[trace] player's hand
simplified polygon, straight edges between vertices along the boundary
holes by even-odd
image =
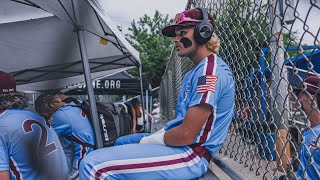
[[[137,133],[137,130],[133,129],[132,132],[133,134]]]

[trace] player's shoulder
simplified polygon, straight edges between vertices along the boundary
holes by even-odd
[[[76,107],[76,104],[75,104],[70,103],[64,106],[63,106],[56,111],[53,116],[55,122],[58,123],[68,123],[72,122],[77,119],[81,118],[86,118],[85,114],[83,112],[80,107]]]
[[[312,129],[318,132],[320,132],[320,125],[318,125],[313,128]]]
[[[66,114],[71,115],[74,113],[80,113],[78,112],[82,110],[78,107],[74,107],[77,105],[72,102],[70,103],[65,105],[59,108],[55,113],[56,116],[65,116]]]
[[[199,71],[201,72],[206,71],[210,69],[217,69],[221,68],[222,65],[224,65],[224,60],[223,62],[222,58],[215,54],[212,54],[205,58],[195,67],[194,71],[199,72]]]
[[[304,131],[303,135],[306,140],[309,139],[311,139],[315,137],[320,135],[320,125],[317,126],[310,129],[308,128]]]
[[[2,130],[3,129],[11,135],[16,134],[20,134],[16,132],[22,132],[20,131],[22,128],[24,123],[28,120],[35,120],[43,124],[45,124],[45,120],[39,115],[33,112],[27,110],[19,109],[9,109],[11,110],[6,110],[2,116],[0,118],[0,126],[2,126]]]
[[[79,104],[79,108],[78,106],[77,108],[78,105],[77,105],[73,102],[71,102],[59,108],[58,111],[70,112],[75,111],[80,111],[81,109]]]
[[[7,110],[1,114],[0,118],[7,119],[7,118],[12,119],[12,118],[17,119],[35,118],[37,119],[42,118],[39,115],[31,111],[26,110],[22,109],[9,109]]]
[[[225,78],[230,77],[232,76],[232,72],[230,70],[228,66],[223,60],[222,58],[215,54],[214,55],[207,57],[200,62],[194,69],[193,77],[194,75],[194,77],[207,76],[205,75],[215,76],[221,78]]]
[[[320,135],[320,125],[318,125],[314,127],[310,129],[309,129],[305,132],[305,136],[308,138],[316,137]]]

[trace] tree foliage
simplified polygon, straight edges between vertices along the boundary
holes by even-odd
[[[145,14],[138,22],[135,21],[131,22],[131,26],[128,34],[126,34],[127,39],[140,54],[140,58],[142,62],[142,67],[143,77],[148,79],[153,87],[159,86],[163,74],[165,70],[166,65],[172,49],[172,42],[170,38],[164,37],[161,33],[162,28],[172,23],[173,20],[169,19],[167,15],[163,15],[157,10],[152,18]],[[136,69],[129,72],[132,73],[131,74],[138,77],[138,70]]]
[[[221,39],[222,43],[222,52],[230,52],[230,54],[223,54],[226,60],[237,61],[245,68],[248,65],[256,66],[259,60],[260,49],[263,47],[266,47],[269,40],[269,28],[267,20],[268,14],[267,7],[263,4],[256,4],[252,3],[252,0],[229,0],[225,7],[220,10],[222,14],[216,17],[216,21],[218,29],[218,34]]]
[[[244,83],[245,79],[249,78],[254,78],[254,82],[259,82],[261,73],[260,69],[267,69],[272,70],[272,62],[274,60],[270,52],[272,50],[271,37],[274,32],[272,25],[273,18],[270,20],[271,7],[268,1],[262,0],[258,1],[254,0],[228,0],[223,6],[219,6],[218,10],[214,11],[215,19],[218,28],[217,31],[218,35],[221,40],[221,49],[220,54],[227,62],[231,68],[236,81],[237,99],[239,99],[238,103],[240,103],[245,92],[249,92],[249,85],[253,88],[260,88],[258,83],[249,84],[248,82]],[[283,39],[284,37],[283,43],[285,49],[288,46],[296,46],[295,36],[296,32],[291,32],[290,30],[289,34],[284,34]],[[285,58],[296,56],[297,52],[290,51]],[[268,51],[262,59],[261,50]],[[244,100],[239,106],[244,107],[247,105]],[[265,67],[260,67],[263,61]],[[282,33],[287,33],[283,28]],[[255,73],[251,74],[254,69]],[[266,75],[266,78],[271,77]]]
[[[258,68],[260,63],[261,49],[264,48],[271,49],[271,45],[270,43],[272,26],[270,22],[270,6],[267,1],[241,0],[230,0],[220,10],[221,13],[217,13],[216,22],[218,29],[218,35],[222,42],[222,55],[226,61],[230,61],[231,65],[237,63],[234,68],[237,74],[241,75],[243,77],[248,77],[250,68]],[[284,34],[284,47],[291,46],[296,46],[295,37],[296,32],[290,32],[290,34]],[[267,53],[265,57],[265,66],[267,67],[271,65],[270,53]],[[287,52],[292,57],[298,54],[294,52]]]

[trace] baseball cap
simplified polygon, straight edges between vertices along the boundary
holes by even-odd
[[[181,13],[176,14],[174,21],[174,24],[172,25],[167,26],[162,29],[162,33],[164,36],[171,37],[175,37],[175,31],[176,27],[183,26],[194,26],[200,23],[203,19],[202,11],[200,9],[196,8],[195,8],[193,9],[192,9],[184,11]],[[208,18],[214,30],[215,30],[215,27],[213,18],[208,12]]]
[[[1,71],[0,72],[0,94],[3,94],[12,92],[16,92],[16,81],[14,77],[8,73]]]
[[[308,77],[305,79],[304,80],[305,85],[306,83],[307,91],[314,94],[320,94],[320,78],[317,76],[310,76]]]

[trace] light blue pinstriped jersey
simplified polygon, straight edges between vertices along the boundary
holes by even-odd
[[[0,116],[0,171],[10,170],[10,179],[16,179],[33,180],[54,178],[55,179],[66,179],[69,177],[67,163],[61,145],[57,136],[53,129],[47,126],[44,119],[37,114],[32,112],[20,109],[16,109],[14,110],[5,110]],[[37,162],[37,156],[38,160],[39,165]]]
[[[297,172],[298,179],[303,179],[302,176],[304,173],[304,178],[309,179],[320,179],[320,136],[320,125],[319,125],[309,130],[305,131],[303,135],[303,140],[300,146],[300,158],[301,164],[299,164],[298,173]]]
[[[86,156],[81,163],[80,172],[80,180],[93,179],[187,179],[193,179],[201,176],[207,171],[208,165],[208,161],[203,157],[195,154],[194,150],[188,146],[175,147],[156,144],[139,144],[140,139],[147,134],[134,134],[121,137],[115,142],[116,146],[96,150]],[[168,130],[181,124],[188,108],[194,106],[202,101],[211,105],[214,110],[207,122],[199,133],[195,143],[203,142],[203,145],[213,154],[221,145],[224,142],[233,113],[234,101],[234,85],[231,73],[225,63],[220,59],[213,70],[213,66],[212,56],[209,56],[210,62],[208,66],[206,58],[192,71],[185,76],[182,86],[177,109],[177,118],[167,123],[165,130]],[[208,86],[211,91],[215,88],[215,92],[208,92],[200,90],[205,93],[199,93],[198,86],[205,87],[201,85],[207,83],[208,79],[213,78],[216,73],[219,79],[214,87],[212,83]],[[201,78],[201,82],[197,81],[206,72],[211,73],[210,78]],[[210,131],[204,131],[204,129],[210,129]],[[211,127],[208,122],[212,123]]]
[[[181,124],[189,108],[197,105],[202,102],[212,105],[213,117],[208,117],[207,124],[211,118],[212,124],[209,131],[207,133],[207,137],[203,137],[203,145],[209,150],[211,154],[215,154],[222,145],[227,135],[229,125],[230,125],[234,112],[234,103],[235,89],[232,73],[226,63],[222,59],[215,55],[213,65],[209,63],[210,56],[201,61],[194,69],[186,74],[183,80],[181,90],[178,99],[176,110],[176,119],[172,120],[166,124],[165,129],[166,131]],[[199,92],[199,82],[204,75],[208,74],[208,71],[214,76],[218,78],[214,87],[214,92],[207,92],[207,94],[204,98],[204,93]],[[200,143],[202,134],[205,134],[205,123],[194,142],[195,143]],[[213,71],[209,69],[213,67]]]
[[[78,176],[78,171],[80,163],[84,156],[93,150],[92,148],[84,146],[75,142],[72,142],[66,138],[72,136],[85,143],[95,145],[95,137],[93,129],[87,117],[81,109],[77,107],[71,106],[76,104],[72,102],[62,107],[55,112],[51,124],[54,129],[59,137],[60,141],[65,152],[68,164],[69,166],[72,162],[72,170],[70,173],[71,178]],[[72,143],[74,143],[74,158],[71,157],[72,153]],[[73,159],[73,162],[70,161]]]

